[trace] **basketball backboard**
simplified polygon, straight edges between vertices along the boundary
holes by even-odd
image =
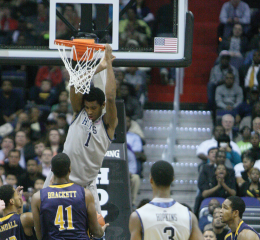
[[[172,8],[172,21],[173,19],[172,33],[162,34],[154,34],[153,28],[153,24],[138,20],[138,28],[127,18],[135,18],[131,9],[136,0],[130,0],[125,9],[122,10],[119,0],[43,0],[48,5],[49,19],[49,33],[44,33],[42,36],[45,42],[45,46],[12,45],[0,44],[0,64],[11,64],[46,65],[62,65],[61,59],[54,43],[54,39],[67,39],[76,38],[76,31],[85,32],[94,32],[98,37],[99,43],[103,44],[107,42],[113,47],[113,53],[116,57],[113,66],[138,66],[161,67],[186,67],[191,64],[193,33],[193,16],[191,12],[188,12],[188,0],[172,0],[168,7]],[[70,28],[61,20],[62,16],[73,26]],[[126,10],[125,15],[121,16],[124,10]],[[59,19],[59,14],[62,15]]]

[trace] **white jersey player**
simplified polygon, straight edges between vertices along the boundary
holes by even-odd
[[[104,60],[97,71],[103,70],[101,68],[107,68],[107,79],[105,89],[105,94],[101,89],[91,86],[89,94],[76,94],[73,85],[70,91],[70,98],[73,110],[74,111],[73,120],[69,128],[65,143],[63,152],[67,154],[71,160],[71,169],[70,180],[84,187],[87,187],[92,193],[95,200],[96,210],[101,213],[95,181],[98,174],[106,152],[113,138],[118,121],[117,116],[117,111],[115,102],[116,96],[116,86],[112,63],[114,59],[111,46],[107,44],[106,47]],[[52,175],[52,171],[48,176],[43,187],[48,187]],[[102,115],[102,112],[105,107],[106,113]]]
[[[194,214],[188,210],[188,208],[180,204],[170,197],[170,186],[174,178],[174,171],[172,165],[165,161],[157,161],[152,167],[150,181],[153,191],[153,200],[131,214],[129,224],[129,228],[131,235],[131,240],[158,240],[156,239],[165,240],[203,240],[203,236],[198,226],[198,222]]]

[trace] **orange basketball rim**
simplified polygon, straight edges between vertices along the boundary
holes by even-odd
[[[55,45],[70,47],[72,48],[73,46],[75,47],[75,51],[73,51],[73,59],[74,61],[87,60],[89,61],[90,60],[94,57],[93,56],[94,51],[98,51],[99,50],[104,51],[106,47],[100,44],[95,44],[95,40],[93,39],[83,39],[63,40],[57,39],[55,40],[54,41]],[[88,49],[88,55],[87,53],[88,58],[86,59],[86,52]],[[85,57],[83,57],[84,55],[85,55]]]

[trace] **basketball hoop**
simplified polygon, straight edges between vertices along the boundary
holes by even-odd
[[[104,45],[96,44],[94,39],[84,39],[62,40],[58,40],[58,39],[53,42],[58,48],[59,53],[64,64],[70,76],[69,86],[74,86],[76,94],[79,92],[83,94],[85,93],[89,93],[90,89],[90,84],[94,74],[99,64],[98,60],[101,58],[102,51],[106,50]],[[70,47],[71,49],[70,53],[70,57],[67,56],[66,47]]]

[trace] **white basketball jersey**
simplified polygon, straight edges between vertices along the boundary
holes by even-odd
[[[141,222],[143,233],[143,239],[146,240],[172,240],[188,240],[190,237],[192,227],[191,222],[191,214],[188,209],[188,208],[180,204],[173,199],[165,198],[154,198],[151,202],[136,210]]]
[[[71,124],[64,144],[64,148],[63,152],[67,154],[70,158],[71,162],[71,169],[70,180],[79,185],[84,186],[89,182],[95,180],[98,174],[102,164],[105,154],[111,143],[110,139],[105,128],[103,120],[103,115],[94,122],[88,118],[87,112],[83,109],[77,116]]]

